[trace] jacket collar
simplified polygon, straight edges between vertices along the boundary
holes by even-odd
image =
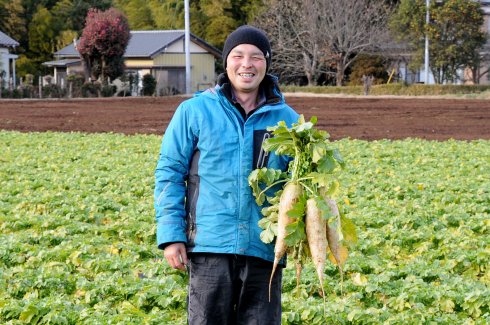
[[[271,104],[278,103],[283,101],[283,96],[278,86],[277,77],[269,74],[266,74],[263,80],[259,85],[260,89],[259,90],[265,97],[265,104]],[[217,88],[220,88],[228,100],[232,102],[233,96],[231,90],[231,83],[226,73],[223,73],[218,76],[217,83]]]

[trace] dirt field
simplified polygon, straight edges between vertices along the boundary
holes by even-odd
[[[346,137],[369,140],[386,138],[397,139],[412,137],[435,140],[457,139],[459,140],[490,139],[490,100],[415,98],[378,97],[312,97],[286,96],[287,102],[299,112],[304,114],[308,118],[313,115],[317,115],[319,127],[328,131],[334,140]],[[163,134],[166,127],[175,109],[184,97],[140,97],[136,98],[53,100],[0,100],[0,129],[24,131],[68,131],[101,132]]]

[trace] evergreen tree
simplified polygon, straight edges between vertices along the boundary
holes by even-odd
[[[51,60],[53,54],[56,48],[56,39],[57,31],[53,16],[46,7],[39,6],[30,23],[28,32],[29,40],[29,50],[28,55],[37,66],[39,71],[46,71],[41,65],[42,62]]]
[[[3,4],[0,1],[0,29],[5,33],[20,43],[20,47],[16,49],[18,53],[24,53],[27,47],[27,35],[26,21],[24,18],[24,9],[22,5],[22,0],[13,0],[9,1],[4,1]]]
[[[413,50],[413,65],[420,68],[423,62],[425,46],[425,36],[428,35],[429,41],[429,57],[431,70],[437,83],[454,82],[458,79],[458,70],[478,63],[479,51],[486,42],[486,34],[480,30],[483,23],[483,13],[479,2],[468,0],[451,0],[445,1],[441,4],[433,2],[429,10],[430,14],[430,25],[425,25],[426,5],[424,0],[402,0],[396,13],[389,24],[400,40],[407,42]]]
[[[152,12],[149,6],[149,2],[145,0],[133,0],[129,1],[120,8],[126,14],[131,30],[150,30],[155,28],[155,23],[152,17]]]

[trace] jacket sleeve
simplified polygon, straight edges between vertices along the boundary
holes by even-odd
[[[155,173],[154,205],[156,213],[157,231],[157,243],[159,248],[162,249],[168,244],[174,242],[187,242],[186,235],[186,214],[185,209],[186,181],[188,173],[190,161],[194,150],[195,142],[195,137],[192,130],[189,115],[189,111],[184,102],[177,109],[167,128],[162,141],[160,153]]]

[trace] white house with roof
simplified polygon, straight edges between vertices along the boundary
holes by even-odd
[[[180,93],[185,93],[185,57],[184,30],[155,30],[151,31],[130,31],[131,36],[124,57],[126,72],[137,73],[141,80],[144,75],[149,73],[155,77],[157,82],[157,94],[171,89],[176,90]],[[208,88],[214,85],[216,79],[215,72],[215,61],[221,58],[221,52],[213,46],[191,33],[190,42],[191,66],[191,87],[193,92]],[[67,85],[66,78],[69,73],[82,72],[82,63],[74,44],[70,45],[54,53],[55,61],[43,62],[43,65],[54,68],[54,78],[57,84],[63,86]]]
[[[15,87],[16,81],[15,61],[19,56],[10,53],[10,48],[14,48],[20,45],[19,43],[1,31],[0,32],[0,89],[3,84],[3,88],[7,88],[10,82],[12,82],[12,87]]]

